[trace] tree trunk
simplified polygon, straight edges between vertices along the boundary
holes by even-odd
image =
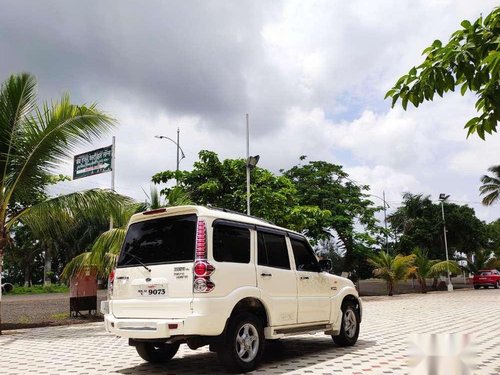
[[[344,265],[344,271],[352,271],[353,269],[354,262],[353,245],[352,237],[350,236],[343,236],[343,235],[339,233],[339,237],[344,245],[345,246]]]
[[[32,286],[31,279],[31,268],[29,263],[27,263],[25,267],[24,278],[24,286],[26,287],[30,287]]]
[[[51,253],[50,248],[48,245],[45,251],[44,274],[43,278],[44,280],[44,286],[48,286],[51,285],[52,261]]]
[[[421,287],[421,292],[423,293],[427,293],[426,279],[424,278],[419,277],[419,283]]]
[[[387,281],[388,295],[389,296],[393,296],[394,283],[391,281]]]
[[[2,289],[1,287],[2,283],[2,275],[3,257],[3,250],[4,249],[0,248],[0,336],[2,333],[2,313],[1,315],[2,309]]]

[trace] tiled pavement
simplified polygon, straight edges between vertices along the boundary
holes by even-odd
[[[367,298],[364,304],[364,317],[359,340],[356,346],[349,348],[341,348],[334,345],[329,337],[320,334],[290,337],[267,346],[264,362],[255,374],[402,374],[409,373],[408,360],[408,339],[411,334],[442,334],[451,333],[472,334],[477,353],[476,358],[477,367],[473,374],[500,374],[500,290],[474,290],[388,297]],[[206,347],[193,351],[183,345],[174,359],[166,365],[150,365],[141,360],[133,348],[128,346],[126,339],[118,338],[106,333],[100,323],[62,327],[7,331],[0,338],[0,374],[215,374],[224,372],[214,353],[210,353]]]

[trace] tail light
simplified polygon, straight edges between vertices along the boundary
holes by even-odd
[[[193,293],[208,293],[214,289],[215,285],[210,279],[210,276],[215,272],[215,267],[207,261],[207,255],[206,224],[204,220],[198,220],[197,227],[196,240],[195,259],[193,271],[194,276],[193,287]]]
[[[107,287],[108,300],[112,298],[114,281],[115,277],[115,270],[112,270],[108,278],[108,289]]]

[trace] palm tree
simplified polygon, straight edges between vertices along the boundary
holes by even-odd
[[[463,258],[459,259],[467,263],[462,267],[468,272],[473,274],[477,274],[479,270],[485,269],[500,268],[500,259],[495,257],[492,250],[481,249],[474,252],[472,258]]]
[[[73,258],[64,268],[61,277],[64,280],[70,280],[71,277],[81,271],[86,267],[95,267],[98,277],[107,277],[114,268],[126,234],[126,228],[131,216],[136,213],[149,209],[155,209],[166,206],[175,206],[192,204],[188,194],[180,187],[176,186],[170,190],[167,196],[167,200],[168,204],[161,204],[157,190],[152,186],[150,201],[145,204],[133,204],[123,207],[119,215],[114,220],[116,227],[109,230],[101,234],[96,240],[92,246],[91,250],[83,253]]]
[[[415,275],[421,287],[421,292],[426,294],[427,290],[426,279],[429,278],[438,276],[449,271],[453,273],[460,273],[460,268],[455,261],[430,260],[428,257],[428,251],[415,247],[412,253],[414,256],[412,274]]]
[[[491,205],[500,199],[500,165],[495,165],[497,166],[492,166],[487,170],[493,173],[493,176],[485,175],[481,176],[481,181],[483,185],[479,188],[480,194],[484,196],[482,202],[485,205]]]
[[[368,258],[368,262],[372,264],[375,268],[373,271],[374,276],[378,277],[385,280],[387,284],[388,295],[392,296],[395,287],[398,281],[405,280],[413,272],[412,264],[414,259],[414,255],[408,255],[406,256],[399,254],[394,257],[387,252],[382,251]]]
[[[46,200],[40,200],[44,195],[46,186],[50,183],[50,175],[60,162],[72,157],[78,146],[87,143],[113,127],[114,120],[97,109],[95,105],[87,106],[78,106],[70,103],[69,96],[65,95],[58,101],[44,104],[40,109],[36,103],[36,79],[28,73],[10,76],[0,87],[0,266],[2,262],[3,252],[9,240],[9,232],[18,221],[29,227],[36,236],[56,236],[77,218],[92,215],[108,215],[116,211],[126,199],[113,192],[99,189],[75,193]],[[0,316],[0,334],[1,332],[1,314]]]

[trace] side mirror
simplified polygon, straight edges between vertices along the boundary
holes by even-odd
[[[321,271],[330,272],[332,268],[332,263],[330,259],[322,259],[318,261],[320,262],[319,263]]]

